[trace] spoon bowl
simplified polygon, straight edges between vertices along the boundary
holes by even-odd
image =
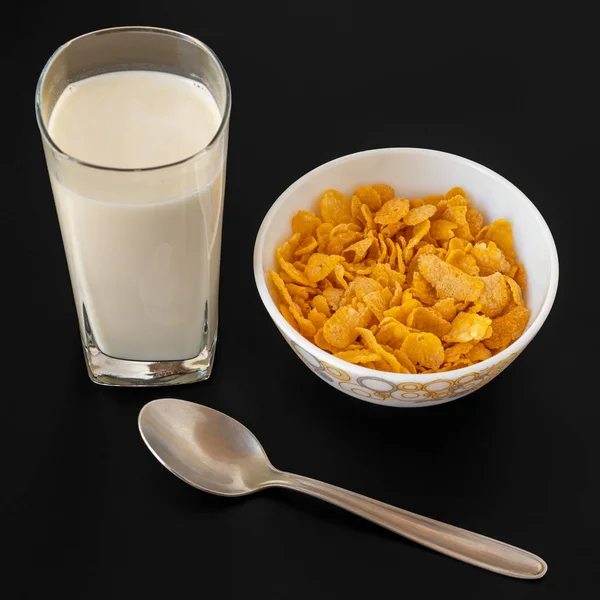
[[[141,409],[138,420],[141,436],[153,454],[167,469],[190,485],[207,492],[223,496],[241,496],[269,487],[276,486],[295,490],[329,502],[414,541],[452,557],[507,576],[526,579],[538,579],[546,573],[547,565],[541,558],[526,551],[475,533],[400,509],[335,486],[298,475],[280,471],[272,466],[259,442],[249,430],[236,420],[213,409],[187,401],[166,398],[152,401]]]
[[[268,486],[272,476],[276,473],[259,441],[247,428],[236,420],[210,408],[186,401],[164,398],[147,403],[140,412],[138,422],[142,437],[150,450],[163,466],[190,485],[207,492],[224,496],[240,496],[249,494]]]

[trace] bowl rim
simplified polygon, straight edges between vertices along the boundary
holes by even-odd
[[[556,296],[559,277],[559,265],[557,249],[551,231],[541,213],[529,198],[516,186],[507,179],[493,170],[470,159],[451,153],[432,149],[409,147],[388,147],[360,151],[339,157],[314,168],[295,181],[280,194],[264,217],[256,237],[253,256],[253,265],[255,281],[259,295],[267,311],[277,326],[287,338],[316,357],[319,361],[323,361],[335,368],[344,371],[349,370],[359,377],[385,377],[398,383],[407,382],[433,382],[451,373],[453,379],[458,379],[475,371],[484,371],[496,364],[507,359],[516,352],[520,353],[536,335],[548,317]],[[519,338],[498,354],[473,365],[450,371],[425,374],[407,374],[388,372],[384,373],[342,360],[327,352],[305,338],[286,321],[271,297],[262,266],[263,247],[266,234],[275,215],[291,194],[313,176],[336,165],[358,157],[390,153],[399,155],[410,154],[419,154],[435,156],[441,156],[454,162],[465,163],[512,188],[521,199],[532,211],[540,226],[550,259],[550,269],[548,289],[538,315]]]

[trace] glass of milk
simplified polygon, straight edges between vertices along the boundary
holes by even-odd
[[[92,381],[102,384],[128,386],[155,386],[194,382],[208,378],[213,364],[217,332],[220,251],[231,92],[227,75],[216,55],[203,43],[179,32],[147,27],[123,27],[93,32],[69,41],[55,52],[42,71],[36,91],[36,112],[69,269],[86,363]]]

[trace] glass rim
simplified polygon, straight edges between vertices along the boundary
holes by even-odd
[[[231,109],[231,86],[226,70],[216,54],[208,45],[189,35],[169,29],[145,26],[123,26],[97,30],[86,33],[71,39],[57,48],[47,61],[41,72],[36,86],[35,97],[35,104],[36,120],[43,138],[59,156],[81,166],[99,170],[115,172],[147,172],[170,168],[192,161],[209,152],[216,144],[222,136],[229,120]],[[112,167],[96,164],[78,159],[62,150],[53,140],[44,122],[41,109],[41,88],[49,69],[60,54],[76,41],[95,35],[111,34],[117,32],[135,32],[158,33],[179,38],[199,46],[214,60],[223,77],[225,86],[225,105],[219,126],[215,134],[209,143],[199,151],[182,159],[169,163],[149,167],[127,168]]]

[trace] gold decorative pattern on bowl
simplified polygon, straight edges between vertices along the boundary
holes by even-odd
[[[366,399],[377,402],[384,402],[390,398],[398,401],[415,404],[425,402],[432,402],[445,400],[451,397],[456,398],[478,389],[495,377],[514,361],[519,353],[515,352],[503,360],[476,371],[472,371],[455,379],[451,377],[451,372],[442,373],[440,379],[423,383],[412,381],[396,384],[386,378],[383,372],[373,371],[373,375],[361,376],[355,379],[346,371],[333,366],[309,353],[284,335],[284,337],[290,346],[307,367],[331,385],[357,398]]]

